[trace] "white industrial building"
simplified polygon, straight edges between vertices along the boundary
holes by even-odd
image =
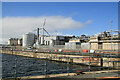
[[[78,46],[80,49],[80,44],[81,42],[79,38],[73,38],[68,41],[70,42],[65,43],[65,49],[76,49]]]
[[[44,45],[64,45],[65,44],[65,39],[66,39],[65,36],[44,36],[44,39],[43,39],[43,36],[40,36],[39,39],[41,45],[44,44]],[[43,41],[44,40],[44,41]]]
[[[18,38],[9,38],[8,43],[8,45],[14,46],[18,45]]]
[[[8,45],[13,46],[21,46],[22,44],[22,39],[16,38],[9,38],[8,41]]]

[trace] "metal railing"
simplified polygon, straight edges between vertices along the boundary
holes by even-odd
[[[14,62],[15,64],[11,66],[4,66],[5,70],[6,68],[10,69],[8,68],[13,68],[13,71],[8,71],[8,72],[4,74],[4,71],[3,74],[5,76],[7,76],[2,78],[15,78],[24,76],[28,75],[26,76],[33,76],[28,74],[37,73],[36,75],[40,75],[40,73],[46,77],[47,77],[47,75],[51,74],[49,73],[53,74],[53,72],[60,74],[60,72],[67,73],[69,77],[69,74],[72,72],[76,73],[78,71],[84,72],[85,71],[90,71],[88,72],[92,71],[97,70],[107,69],[109,73],[110,68],[111,69],[120,67],[119,65],[113,66],[115,67],[110,67],[110,64],[108,63],[112,62],[114,63],[115,62],[120,62],[120,61],[111,61],[110,62],[109,57],[108,55],[107,61],[105,61],[101,63],[100,61],[96,62],[92,61],[91,58],[92,57],[52,57],[46,58],[48,57],[44,58],[40,59],[41,58],[25,58],[23,59],[28,60],[32,59],[36,61],[37,60],[43,60],[44,62],[45,63],[34,65],[35,64],[25,65],[20,65],[18,66],[19,63],[17,62],[19,61],[17,55],[14,60]],[[49,58],[49,60],[54,59],[66,59],[67,61],[63,63],[66,65],[66,68],[62,69],[48,69],[49,64],[47,62]],[[36,66],[40,66],[41,68],[41,65],[43,69],[41,70],[34,70],[30,71],[29,69],[29,72],[25,71],[23,73],[22,69],[21,71],[19,70],[18,72],[18,68],[21,67],[25,67],[23,68],[27,67],[32,68],[33,66],[36,67]],[[79,63],[73,63],[69,61],[72,59],[85,59],[83,58],[88,58],[88,61]],[[83,64],[88,65],[84,67],[86,68],[71,68],[73,69],[69,68],[72,67],[69,65],[74,65],[81,66],[81,64]],[[102,65],[98,66],[92,66],[93,63],[99,63]],[[109,66],[105,67],[101,64],[106,63],[107,63],[107,64]],[[19,76],[17,75],[20,74],[24,74],[26,75]],[[95,58],[97,58],[96,56]]]
[[[44,63],[35,65],[34,64],[26,65],[20,65],[18,66],[19,63],[17,62],[19,61],[17,57],[14,59],[15,63],[14,65],[10,66],[1,66],[5,68],[5,69],[8,68],[13,68],[13,71],[9,71],[4,75],[4,72],[3,75],[4,76],[7,76],[2,78],[13,78],[25,76],[33,76],[28,74],[38,73],[35,75],[44,75],[46,78],[50,73],[53,74],[53,73],[60,74],[61,72],[66,73],[67,73],[69,77],[69,73],[74,72],[76,73],[78,71],[90,71],[88,72],[95,70],[103,69],[107,69],[109,73],[109,71],[110,69],[119,68],[120,66],[118,65],[112,67],[111,68],[110,63],[118,63],[120,62],[119,60],[117,61],[110,61],[111,56],[108,54],[109,55],[105,55],[102,53],[99,54],[102,55],[108,59],[105,61],[95,61],[95,62],[91,60],[91,55],[93,59],[94,58],[100,58],[103,56],[94,56],[98,54],[96,53],[81,53],[80,49],[78,52],[70,52],[72,51],[65,52],[61,51],[63,52],[55,52],[55,51],[50,49],[45,52],[46,49],[40,49],[39,51],[38,49],[37,53],[42,52],[48,53],[47,52],[51,54],[53,53],[58,54],[73,54],[84,56],[89,54],[89,57],[53,57],[49,56],[45,58],[29,58],[31,59],[25,58],[25,60],[29,59],[28,60],[32,59],[35,60],[44,60]],[[55,61],[59,62],[60,59],[64,59],[68,61],[63,62],[65,61],[61,61],[67,66],[63,69],[48,69],[49,63],[48,65],[47,60],[54,60],[54,62],[56,58],[57,60]],[[31,70],[33,66],[36,67],[40,66],[41,67],[42,65],[43,69],[41,70],[34,70],[30,71],[29,69],[29,72],[20,70],[18,70],[19,67],[23,67],[27,69],[27,67],[31,68]],[[85,59],[83,58],[88,58],[88,61],[79,63],[75,63],[69,61],[72,59]],[[73,68],[71,69],[69,65],[77,65],[81,66],[82,63],[82,65],[84,64],[88,66],[84,68]],[[19,50],[18,48],[17,50],[12,48],[12,51],[10,47],[10,49],[5,48],[7,49],[4,49],[2,50],[11,51],[13,55],[13,50],[14,51],[21,51],[25,52],[29,52],[31,51],[27,51],[26,48],[24,51],[21,49]],[[100,64],[102,65],[99,66],[92,66],[93,63]],[[107,67],[102,66],[103,63],[106,63]],[[36,52],[37,51],[32,50],[32,52]],[[25,75],[20,76],[18,75],[23,74]],[[1,73],[0,75],[2,75]]]

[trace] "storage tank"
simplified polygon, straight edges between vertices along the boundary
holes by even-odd
[[[23,47],[26,47],[33,46],[33,45],[35,42],[35,34],[29,32],[29,33],[24,34],[23,37]]]

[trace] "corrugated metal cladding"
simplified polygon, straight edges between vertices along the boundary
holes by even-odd
[[[25,33],[27,34],[23,35],[23,47],[26,47],[33,46],[33,45],[35,42],[35,34],[31,33]]]
[[[81,48],[84,49],[90,49],[90,43],[81,43]]]
[[[76,49],[77,44],[74,42],[68,42],[70,43],[65,43],[65,49]]]

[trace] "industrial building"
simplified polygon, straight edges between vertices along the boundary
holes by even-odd
[[[69,42],[65,43],[65,49],[89,49],[90,46],[88,42],[89,40],[89,36],[83,35],[80,36],[82,37],[76,37],[74,36],[71,40],[70,38]]]
[[[42,45],[48,46],[50,48],[55,48],[57,46],[58,49],[60,45],[62,48],[69,49],[85,49],[100,50],[120,50],[119,48],[120,44],[120,39],[118,35],[119,34],[111,34],[111,31],[105,31],[100,34],[96,35],[98,36],[93,36],[89,37],[91,36],[82,35],[77,37],[73,36],[68,36],[52,35],[40,35],[39,32],[39,28],[37,31],[37,35],[34,34],[29,32],[29,33],[24,34],[22,39],[14,38],[10,38],[8,41],[8,45],[13,46],[20,46],[22,45],[24,47],[34,47],[39,48],[41,46],[45,47]],[[117,31],[112,31],[115,32],[119,32]],[[46,33],[48,33],[47,31]]]
[[[8,45],[13,46],[21,46],[22,44],[22,39],[16,38],[9,38],[8,41]]]
[[[69,42],[73,42],[80,43],[82,41],[78,38],[73,38],[69,40]]]
[[[71,36],[57,36],[59,35],[55,36],[50,36],[46,35],[42,36],[44,35],[39,35],[39,39],[38,40],[38,35],[36,35],[32,33],[27,33],[23,35],[23,42],[22,46],[25,47],[34,47],[32,46],[37,47],[44,45],[48,46],[61,45],[65,45],[65,41],[66,42],[70,41],[68,40],[72,38]]]
[[[70,42],[66,42],[65,45],[65,49],[77,49],[78,47],[76,46],[79,46],[79,50],[80,48],[80,47],[81,42],[79,38],[73,38],[68,41]]]
[[[65,41],[66,42],[70,41],[68,40],[72,38],[71,36],[44,36],[44,42],[43,40],[43,36],[41,34],[39,37],[40,44],[43,45],[43,44],[46,45],[51,45],[49,46],[58,45],[65,45]]]
[[[20,39],[18,39],[18,46],[22,46],[22,38]]]
[[[90,45],[90,49],[97,50],[120,50],[119,48],[120,44],[120,40],[118,36],[119,35],[115,35],[113,36],[104,32],[104,33],[101,34],[101,35],[90,37],[90,42],[89,40],[91,47]]]

